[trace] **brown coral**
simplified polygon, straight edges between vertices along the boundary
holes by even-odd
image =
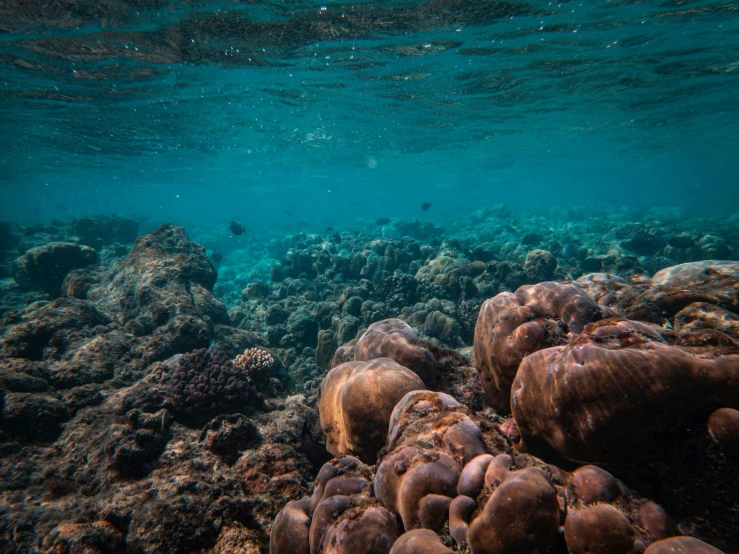
[[[425,529],[418,529],[409,531],[400,536],[391,549],[389,554],[451,554],[453,551],[446,547],[441,541],[437,534]]]
[[[403,321],[398,319],[386,319],[372,324],[360,338],[356,346],[353,358],[357,361],[367,361],[377,358],[384,357],[392,359],[415,373],[426,383],[431,383],[436,373],[437,361],[429,350],[420,344],[417,336],[411,327]]]
[[[270,554],[387,554],[398,536],[398,531],[395,517],[370,496],[370,471],[356,458],[347,456],[323,465],[319,473],[315,490],[312,497],[289,503],[278,515],[273,526],[270,541]]]
[[[575,286],[551,282],[522,286],[514,293],[501,293],[485,302],[481,308],[475,330],[473,356],[475,366],[479,372],[488,402],[501,414],[510,413],[510,390],[520,363],[526,355],[547,347],[566,343],[569,333],[580,333],[585,325],[602,317],[601,309],[584,293]]]
[[[321,424],[327,439],[327,448],[333,455],[352,454],[366,461],[373,462],[377,453],[384,444],[391,413],[396,403],[408,392],[426,388],[420,378],[413,372],[388,358],[379,358],[364,362],[347,362],[336,367],[329,372],[321,383],[320,416]]]
[[[512,400],[513,414],[525,445],[533,452],[553,452],[562,457],[582,461],[624,460],[649,453],[654,432],[669,430],[682,420],[690,410],[738,406],[739,400],[739,346],[725,335],[722,343],[703,345],[704,336],[682,335],[672,338],[676,345],[669,344],[664,333],[658,328],[645,323],[609,318],[587,326],[584,332],[569,344],[536,352],[522,362],[513,385]]]
[[[645,554],[723,554],[722,551],[696,538],[687,536],[681,536],[662,540],[655,542],[646,549]]]

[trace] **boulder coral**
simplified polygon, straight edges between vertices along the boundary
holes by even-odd
[[[322,466],[311,497],[289,503],[278,516],[273,527],[270,550],[272,554],[303,552],[314,554],[333,552],[359,552],[408,554],[425,553],[442,554],[453,551],[467,551],[473,554],[512,554],[518,552],[560,552],[567,548],[574,554],[626,554],[642,552],[650,543],[673,536],[676,532],[670,518],[659,505],[641,497],[607,471],[592,465],[583,466],[570,473],[510,448],[496,425],[470,412],[447,393],[412,390],[398,402],[390,420],[385,449],[380,454],[376,473],[353,456],[343,456]]]
[[[381,357],[390,358],[417,374],[424,383],[430,383],[435,377],[437,366],[436,360],[430,351],[420,343],[418,337],[411,327],[403,321],[398,319],[386,319],[372,324],[359,339],[355,348],[354,357],[355,361],[367,361]]]
[[[450,531],[460,545],[468,544],[473,554],[502,554],[515,552],[532,553],[546,551],[553,542],[559,529],[560,513],[558,500],[555,488],[548,476],[539,468],[531,467],[510,471],[509,467],[514,461],[506,453],[495,457],[485,457],[486,464],[473,464],[474,460],[465,468],[465,474],[460,480],[460,488],[473,496],[461,495],[456,497],[450,511]],[[479,512],[468,522],[466,517],[477,508],[475,500],[485,487],[489,497]],[[480,470],[486,466],[484,475]]]
[[[352,456],[346,456],[325,464],[319,472],[315,489],[312,496],[288,503],[279,513],[272,528],[269,549],[270,554],[387,554],[398,536],[398,530],[395,518],[390,512],[378,504],[371,496],[371,474],[368,467]]]
[[[391,549],[389,554],[451,554],[453,551],[444,545],[437,534],[431,531],[424,529],[418,529],[409,531],[400,536]]]
[[[583,462],[623,462],[635,457],[643,458],[650,452],[654,433],[671,429],[685,418],[690,411],[739,407],[739,344],[725,335],[674,335],[650,324],[614,318],[591,324],[567,345],[545,349],[525,357],[519,368],[512,390],[513,414],[525,448],[540,454],[552,454]]]
[[[435,530],[441,527],[448,518],[449,507],[457,492],[457,485],[464,462],[486,452],[483,436],[479,427],[468,415],[465,407],[447,394],[427,391],[414,391],[406,395],[396,406],[391,418],[385,455],[380,460],[375,481],[375,493],[384,506],[401,517],[405,531],[422,528]]]
[[[479,372],[488,403],[501,414],[510,414],[510,390],[520,364],[526,355],[551,346],[566,344],[569,335],[580,333],[585,325],[603,317],[602,311],[592,299],[575,286],[552,282],[521,286],[515,293],[501,293],[485,302],[481,307],[475,330],[473,353],[474,363]]]
[[[351,454],[371,463],[384,444],[391,413],[396,403],[409,391],[425,389],[423,381],[409,369],[388,358],[378,358],[368,361],[346,362],[332,369],[322,381],[319,411],[323,430],[326,435],[326,447],[334,455]]]

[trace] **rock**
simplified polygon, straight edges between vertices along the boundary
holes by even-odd
[[[527,254],[524,265],[524,270],[533,282],[538,282],[551,280],[558,265],[556,257],[551,253],[545,250],[536,249]]]
[[[51,534],[44,539],[44,550],[51,552],[73,552],[123,554],[125,550],[125,538],[122,532],[109,522],[103,520],[90,523],[71,523],[58,526]]]
[[[243,451],[258,445],[261,440],[258,428],[253,422],[241,414],[231,414],[229,415],[219,415],[208,423],[203,429],[200,436],[200,441],[205,441],[210,451],[224,458],[227,463],[234,463]]]
[[[246,300],[254,298],[265,298],[271,294],[271,290],[269,286],[265,283],[257,282],[251,282],[242,292],[242,298]]]
[[[33,290],[40,290],[57,298],[61,293],[61,287],[64,280],[70,272],[76,269],[84,268],[97,263],[97,254],[94,249],[71,243],[53,242],[29,250],[22,256],[17,259],[12,269],[13,277],[16,282],[23,287]]]
[[[217,275],[203,247],[190,241],[182,227],[164,225],[148,235],[138,238],[127,257],[112,267],[103,277],[101,285],[90,290],[87,296],[105,311],[116,316],[121,323],[136,322],[149,332],[155,327],[164,326],[173,318],[179,315],[207,316],[215,323],[229,323],[228,313],[222,303],[215,299],[211,292],[216,281]]]
[[[119,422],[111,426],[109,434],[105,441],[104,449],[107,457],[107,467],[125,478],[142,478],[150,472],[151,466],[163,451],[169,439],[169,428],[171,424],[171,418],[165,410],[161,410],[153,414],[146,414],[137,409],[129,411]]]
[[[6,393],[4,397],[4,403],[0,425],[4,431],[11,435],[24,439],[46,441],[55,439],[60,432],[63,424],[68,418],[68,411],[64,403],[49,395],[29,393]]]

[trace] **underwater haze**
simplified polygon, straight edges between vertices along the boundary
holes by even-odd
[[[290,222],[286,209],[321,229],[363,217],[416,217],[425,200],[435,206],[427,217],[438,220],[493,203],[517,207],[592,205],[633,207],[676,206],[698,215],[728,214],[739,206],[739,11],[733,1],[679,1],[511,2],[454,0],[330,3],[305,1],[107,1],[62,3],[40,0],[0,4],[0,134],[0,218],[24,223],[108,212],[163,221],[226,221],[237,216],[255,227]]]

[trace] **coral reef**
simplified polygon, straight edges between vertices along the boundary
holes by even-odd
[[[375,541],[351,545],[363,552],[451,552],[450,545],[475,554],[525,551],[622,552],[643,551],[648,545],[676,534],[669,516],[660,506],[641,497],[602,468],[590,465],[568,472],[512,450],[498,426],[486,418],[472,415],[448,394],[418,390],[407,394],[396,406],[391,419],[386,445],[375,474],[355,457],[345,456],[326,464],[319,473],[313,495],[288,504],[276,517],[269,552],[334,552],[337,543],[330,540],[351,521],[352,536],[375,537]],[[397,515],[402,526],[390,525],[386,512]],[[563,524],[564,537],[558,533]]]
[[[373,323],[359,339],[356,345],[354,357],[356,361],[367,361],[377,358],[390,358],[417,374],[425,384],[433,381],[436,371],[436,360],[428,349],[419,344],[419,339],[408,324],[398,319],[389,319]]]
[[[541,349],[565,343],[570,333],[579,334],[586,324],[600,319],[603,315],[597,304],[575,286],[551,282],[546,282],[537,285],[520,287],[515,293],[501,293],[482,305],[475,329],[474,360],[481,377],[488,401],[501,414],[510,413],[510,397],[511,387],[521,362],[525,356]]]
[[[534,451],[550,450],[565,458],[581,461],[608,462],[622,461],[652,454],[653,434],[671,429],[683,421],[690,412],[739,406],[739,344],[726,336],[707,331],[699,335],[679,334],[673,336],[649,324],[620,319],[605,319],[587,326],[570,344],[546,349],[529,355],[520,365],[512,390],[513,414],[526,447]]]
[[[737,520],[739,280],[736,221],[709,218],[693,220],[671,214],[569,210],[566,215],[492,207],[451,220],[445,231],[420,221],[357,222],[357,229],[283,235],[280,230],[248,230],[237,245],[224,226],[188,228],[192,241],[180,226],[164,225],[134,242],[137,224],[123,218],[89,217],[32,226],[0,225],[0,548],[9,552],[344,552],[401,553],[488,552],[610,553],[682,551],[739,553]],[[54,289],[22,286],[10,276],[17,259],[56,243],[98,250],[93,264],[54,275]]]

